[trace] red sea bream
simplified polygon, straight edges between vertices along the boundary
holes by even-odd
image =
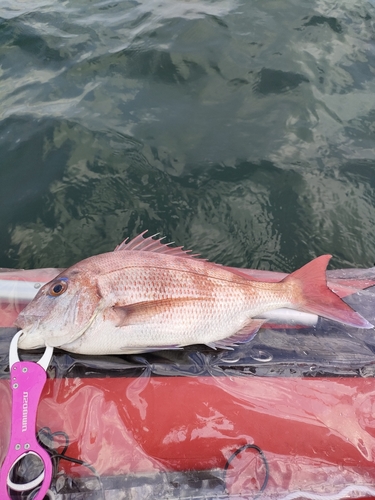
[[[237,271],[198,258],[179,248],[173,248],[150,237],[140,235],[129,242],[125,241],[112,252],[90,257],[67,269],[41,288],[37,295],[19,315],[15,324],[23,330],[18,346],[23,349],[33,349],[47,345],[82,354],[120,354],[144,352],[161,349],[171,349],[193,344],[205,344],[213,348],[226,348],[249,341],[266,320],[259,318],[262,313],[279,308],[289,308],[312,313],[358,328],[374,328],[370,323],[345,303],[326,286],[325,270],[331,255],[320,256],[277,283],[256,281]]]

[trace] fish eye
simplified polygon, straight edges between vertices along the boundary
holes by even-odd
[[[64,281],[60,281],[50,286],[49,293],[50,295],[55,297],[56,296],[62,295],[66,290],[68,288],[68,284]]]

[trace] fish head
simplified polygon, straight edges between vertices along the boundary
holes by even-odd
[[[90,325],[94,318],[101,299],[95,276],[82,270],[72,268],[64,272],[42,287],[34,298],[18,316],[15,325],[23,330],[23,334],[19,338],[18,347],[22,349],[34,349],[46,346],[57,347],[73,341],[83,334]]]

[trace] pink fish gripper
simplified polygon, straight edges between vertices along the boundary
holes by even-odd
[[[38,405],[47,376],[46,372],[53,353],[53,348],[48,346],[38,363],[27,361],[20,361],[18,355],[18,339],[22,333],[21,329],[13,338],[10,345],[9,353],[10,381],[12,392],[12,412],[10,441],[7,454],[1,468],[0,477],[0,499],[12,499],[11,493],[34,492],[39,487],[36,496],[32,496],[34,500],[42,500],[47,494],[49,497],[49,489],[52,478],[52,464],[50,456],[45,449],[41,447],[36,438],[36,421]],[[29,454],[34,455],[39,458],[43,466],[42,472],[34,479],[26,483],[20,483],[14,482],[13,475],[14,468]]]

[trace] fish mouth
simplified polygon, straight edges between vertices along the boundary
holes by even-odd
[[[39,336],[34,332],[32,336],[29,332],[26,332],[22,331],[22,333],[19,338],[18,341],[18,348],[25,350],[32,349],[44,348],[45,347],[45,343],[41,336]]]
[[[34,331],[39,325],[42,318],[42,315],[34,315],[24,314],[23,311],[18,315],[14,324],[17,327],[24,330],[29,329],[27,333]]]
[[[20,328],[23,331],[18,340],[18,347],[25,350],[30,349],[34,349],[41,348],[45,347],[45,341],[39,329],[41,318],[37,316],[29,317],[27,323],[20,315],[17,319],[16,326]],[[32,319],[31,324],[29,322],[30,319]]]

